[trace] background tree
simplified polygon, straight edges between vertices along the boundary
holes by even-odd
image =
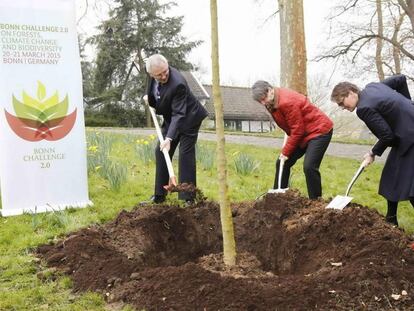
[[[280,83],[282,87],[287,87],[295,90],[303,94],[307,94],[307,68],[306,64],[307,60],[306,55],[306,49],[304,27],[303,4],[303,0],[279,0],[280,28],[281,64]]]
[[[411,52],[414,47],[413,34],[413,1],[382,0],[368,1],[348,0],[350,1],[340,1],[334,8],[329,19],[331,31],[327,41],[331,45],[315,60],[334,59],[339,69],[343,68],[346,76],[367,79],[376,74],[380,80],[386,76],[403,72],[410,77],[414,76],[412,67],[414,56]]]
[[[167,12],[176,5],[174,1],[162,4],[157,0],[113,0],[113,7],[109,12],[109,18],[101,23],[98,27],[100,33],[88,39],[88,43],[96,46],[96,58],[93,70],[89,102],[89,108],[99,108],[99,113],[106,112],[113,117],[109,119],[118,121],[120,126],[141,126],[145,116],[145,107],[141,105],[139,99],[145,91],[146,76],[145,71],[145,57],[155,53],[161,53],[167,58],[172,66],[182,70],[188,70],[194,67],[185,60],[187,54],[195,47],[199,45],[201,41],[189,41],[180,34],[183,23],[183,17],[173,17],[167,16]],[[121,115],[113,114],[121,112],[119,110],[125,111]],[[133,70],[135,66],[140,71]],[[136,65],[131,66],[134,60]]]
[[[223,252],[224,264],[231,266],[236,264],[236,247],[234,235],[234,229],[232,215],[228,195],[227,172],[227,162],[225,154],[224,120],[223,113],[223,106],[221,98],[220,86],[219,63],[218,17],[217,14],[217,0],[210,0],[211,32],[211,46],[212,74],[213,80],[212,82],[213,98],[215,110],[215,117],[217,141],[217,168],[219,187],[219,193],[220,213],[223,237]]]

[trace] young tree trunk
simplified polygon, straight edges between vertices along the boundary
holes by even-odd
[[[307,74],[306,70],[307,66],[306,48],[304,27],[303,4],[303,0],[278,0],[280,16],[280,34],[281,56],[281,64],[280,85],[283,87],[287,87],[295,90],[307,96]]]
[[[381,37],[377,37],[376,42],[376,55],[375,59],[378,76],[378,77],[380,81],[384,80],[385,74],[384,76],[383,64],[382,55],[381,57],[383,42],[382,38],[383,34],[383,21],[382,10],[381,1],[383,0],[376,0],[377,17],[378,25],[378,35],[381,36]]]
[[[223,108],[220,89],[219,62],[218,26],[217,4],[217,0],[210,0],[211,28],[211,44],[212,48],[211,52],[213,81],[212,82],[213,98],[215,110],[217,143],[217,166],[219,189],[220,214],[222,227],[223,239],[223,255],[225,265],[230,266],[235,265],[236,261],[236,248],[234,234],[233,222],[228,195],[227,172],[227,166],[225,152],[224,121],[223,114]]]

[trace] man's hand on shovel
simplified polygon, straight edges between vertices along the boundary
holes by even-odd
[[[167,150],[165,151],[169,152],[171,147],[171,143],[172,139],[168,137],[166,137],[164,141],[160,144],[160,151]]]

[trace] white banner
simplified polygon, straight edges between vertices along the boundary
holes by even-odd
[[[90,204],[87,185],[86,146],[83,109],[82,82],[76,25],[74,0],[0,0],[0,173],[2,208],[1,212],[3,216],[58,210],[68,207],[84,207]]]

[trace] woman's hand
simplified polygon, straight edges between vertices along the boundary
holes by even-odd
[[[364,155],[364,162],[363,160],[364,167],[367,167],[368,166],[375,161],[375,154],[372,153],[372,151],[369,152]]]
[[[284,161],[288,160],[288,157],[282,154],[280,154],[279,159],[280,161]]]

